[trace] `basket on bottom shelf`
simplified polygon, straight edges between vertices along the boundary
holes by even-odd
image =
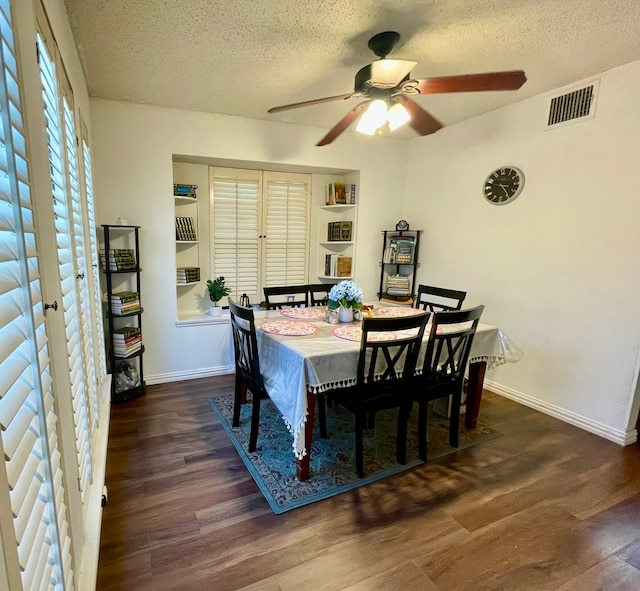
[[[115,393],[119,394],[140,386],[141,382],[138,370],[134,362],[126,361],[119,361],[115,363],[114,374],[114,379]]]

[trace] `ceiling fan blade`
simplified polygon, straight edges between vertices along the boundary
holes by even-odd
[[[370,101],[364,101],[352,109],[315,145],[318,146],[323,146],[328,144],[335,140],[341,133],[345,131],[354,120],[358,118],[364,108]]]
[[[401,94],[396,99],[397,102],[401,102],[411,116],[409,124],[417,133],[423,136],[431,134],[437,131],[443,127],[441,123],[410,98]]]
[[[510,71],[430,78],[416,80],[416,88],[419,93],[424,94],[484,91],[517,90],[527,81],[524,71],[520,70]],[[408,85],[414,86],[413,82],[409,80]]]
[[[339,100],[345,100],[354,96],[354,92],[345,94],[327,97],[295,103],[271,108],[266,112],[271,113],[275,113],[287,110],[292,109],[318,104]]]

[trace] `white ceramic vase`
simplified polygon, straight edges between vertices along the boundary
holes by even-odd
[[[341,306],[338,311],[338,318],[340,323],[348,323],[353,321],[353,307],[346,308]]]
[[[217,301],[215,304],[210,306],[209,311],[209,315],[214,317],[221,316],[222,311],[221,307],[217,306]]]

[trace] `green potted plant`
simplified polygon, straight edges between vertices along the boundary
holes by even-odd
[[[210,308],[210,315],[214,316],[218,316],[222,313],[217,303],[224,297],[230,294],[230,290],[225,285],[225,280],[224,276],[220,276],[213,280],[207,280],[207,288],[212,305]]]

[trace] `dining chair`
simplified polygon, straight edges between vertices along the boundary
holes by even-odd
[[[228,298],[234,347],[235,369],[235,379],[234,404],[232,426],[239,428],[241,404],[246,401],[246,393],[248,389],[252,394],[252,406],[250,436],[248,451],[252,452],[256,450],[259,424],[261,398],[268,397],[261,374],[253,308],[240,306],[230,298]]]
[[[467,293],[463,291],[424,285],[420,284],[418,287],[418,291],[414,305],[415,308],[420,308],[426,311],[435,312],[450,310],[457,310],[461,309]]]
[[[272,286],[263,288],[265,299],[266,308],[271,310],[275,309],[279,309],[287,307],[300,307],[309,305],[308,285],[297,285],[295,286]]]
[[[484,306],[481,305],[472,309],[436,312],[432,319],[422,370],[417,372],[412,390],[413,398],[419,405],[418,428],[418,437],[419,457],[425,462],[427,458],[427,426],[428,406],[430,402],[439,398],[452,396],[449,433],[449,442],[452,447],[459,447],[459,422],[464,376],[473,340]]]
[[[331,390],[335,401],[355,415],[355,444],[356,472],[360,477],[364,477],[363,456],[363,433],[369,414],[382,410],[398,408],[396,453],[398,463],[406,464],[406,436],[408,417],[413,403],[411,387],[414,378],[417,360],[429,313],[423,313],[412,316],[395,318],[365,318],[362,323],[362,333],[355,386]]]
[[[320,283],[316,284],[308,284],[309,304],[312,306],[317,306],[326,305],[328,301],[328,295],[335,283]]]

